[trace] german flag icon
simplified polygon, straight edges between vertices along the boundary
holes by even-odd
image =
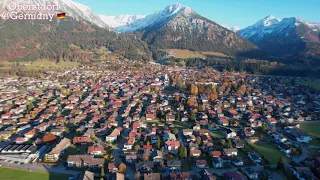
[[[65,19],[66,17],[66,13],[59,13],[58,15],[57,13],[57,18],[60,19]]]

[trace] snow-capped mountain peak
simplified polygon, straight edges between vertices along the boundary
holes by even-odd
[[[265,26],[263,27],[274,25],[279,23],[281,21],[275,17],[271,15],[270,15],[268,16],[267,16],[261,20],[257,22],[254,26]]]
[[[168,14],[173,15],[178,14],[182,12],[186,13],[190,13],[192,11],[191,8],[188,7],[181,4],[176,3],[178,4],[174,4],[168,5],[163,11],[165,12],[166,10]]]
[[[312,29],[314,31],[319,31],[320,33],[320,23],[310,23],[306,22],[306,25]]]
[[[318,49],[319,45],[316,44],[320,42],[319,38],[320,24],[314,23],[309,23],[296,17],[292,17],[284,18],[280,21],[272,16],[267,16],[267,17],[259,21],[255,24],[237,32],[238,34],[254,43],[267,52],[273,55],[287,55],[298,56],[302,54],[307,55],[313,55],[319,53]],[[312,44],[312,48],[307,47],[310,44]]]
[[[236,32],[242,29],[238,26],[233,26],[235,27],[230,28],[231,31]]]
[[[131,32],[151,26],[160,22],[168,21],[169,20],[174,18],[180,14],[183,14],[184,16],[188,16],[193,12],[192,9],[186,6],[179,4],[173,4],[165,7],[164,9],[157,12],[156,13],[145,16],[137,16],[134,18],[132,18],[132,21],[123,21],[123,23],[119,23],[119,17],[116,18],[112,17],[100,16],[100,17],[105,23],[110,25],[115,28],[118,32]]]
[[[284,21],[284,19],[280,21],[280,20],[275,17],[271,15],[270,15],[260,20],[256,23],[248,27],[237,31],[238,34],[247,39],[249,39],[252,37],[260,38],[267,34],[268,34],[272,33],[275,27]]]
[[[230,28],[229,26],[222,24],[221,26],[225,28],[234,32],[236,32],[240,30],[242,29],[238,26],[235,26]]]
[[[103,22],[107,24],[109,26],[113,28],[118,28],[116,27],[128,25],[136,21],[136,20],[145,18],[145,15],[129,15],[125,14],[127,15],[111,16],[99,15],[99,16]]]

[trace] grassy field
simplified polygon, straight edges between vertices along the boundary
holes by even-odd
[[[210,132],[210,135],[217,138],[223,138],[224,136],[219,132]]]
[[[311,135],[318,137],[320,137],[320,132],[319,130],[320,126],[320,122],[311,122],[313,123],[308,123],[300,124],[300,129],[310,134]]]
[[[190,121],[185,122],[181,122],[175,121],[174,123],[174,127],[180,129],[189,129],[190,126],[194,124],[194,122],[188,122]]]
[[[53,62],[55,61],[45,60],[35,60],[37,61],[29,62],[19,62],[19,64],[25,65],[27,71],[28,70],[34,70],[43,69],[60,68],[65,68],[76,67],[80,65],[80,63],[76,62],[70,62],[62,61],[58,63]],[[10,69],[13,64],[17,62],[3,62],[0,64],[4,67],[0,67],[3,69]]]
[[[153,120],[145,120],[142,122],[147,123],[159,123],[161,121],[159,119],[155,119]]]
[[[310,86],[310,87],[315,89],[319,91],[320,91],[320,79],[316,79],[318,80],[308,81],[299,81],[295,83],[305,86]]]
[[[24,170],[11,168],[5,168],[1,167],[0,170],[0,179],[5,180],[57,180],[55,179],[62,180],[68,180],[69,176],[68,175],[60,174],[51,174],[44,172],[29,172]]]
[[[191,169],[188,161],[186,160],[182,160],[182,165],[181,163],[182,170],[186,171],[190,171]]]
[[[289,159],[286,155],[273,145],[268,143],[262,142],[258,142],[260,143],[256,143],[254,147],[255,149],[260,155],[266,157],[264,158],[270,162],[270,164],[277,164],[280,158],[281,157],[282,157],[286,160],[289,161]]]
[[[318,153],[320,150],[320,148],[308,148],[308,152],[311,154],[318,154]]]
[[[200,51],[194,51],[178,49],[167,49],[167,53],[170,53],[172,51],[175,56],[179,58],[185,59],[190,58],[206,58],[211,56],[218,57],[228,57],[225,54],[216,52]]]
[[[80,65],[80,63],[76,62],[68,62],[62,61],[58,63],[52,62],[54,61],[44,60],[38,60],[31,63],[29,62],[23,63],[25,64],[27,69],[43,69],[43,68],[47,69],[51,67],[64,68],[76,67]]]

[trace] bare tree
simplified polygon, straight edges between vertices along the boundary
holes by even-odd
[[[143,153],[142,158],[143,161],[149,161],[150,153],[147,151]]]
[[[135,174],[135,180],[140,180],[140,177],[141,175],[139,171],[138,170]]]

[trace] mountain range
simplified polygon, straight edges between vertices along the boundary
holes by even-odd
[[[151,45],[164,49],[170,48],[187,49],[197,51],[216,51],[231,55],[235,55],[238,53],[246,52],[254,50],[258,48],[250,42],[244,39],[235,33],[210,20],[207,19],[198,14],[188,7],[180,4],[174,4],[168,6],[164,9],[153,14],[145,16],[144,18],[137,19],[131,23],[127,23],[126,25],[121,25],[114,28],[119,32],[134,32],[140,35],[141,39]],[[107,25],[108,22],[104,21]]]
[[[268,52],[269,54],[277,56],[291,56],[314,57],[320,57],[320,23],[309,23],[300,19],[293,17],[280,20],[273,16],[267,16],[253,25],[238,31],[237,32],[238,34],[254,43],[260,48]]]
[[[120,27],[124,27],[128,26],[138,20],[141,19],[145,18],[147,16],[141,15],[127,15],[111,16],[99,15],[99,16],[104,23],[108,25],[108,26],[116,29]]]
[[[85,54],[92,54],[84,59],[103,57],[96,50],[103,46],[107,48],[107,53],[112,53],[128,59],[158,60],[162,58],[166,49],[186,49],[194,51],[208,51],[221,52],[232,56],[252,54],[263,51],[275,56],[297,56],[318,58],[320,54],[319,49],[320,27],[319,23],[309,23],[296,18],[285,18],[280,20],[272,16],[267,17],[248,27],[240,30],[239,27],[228,29],[198,14],[188,7],[180,4],[172,4],[159,11],[149,15],[127,15],[113,16],[97,15],[88,7],[70,0],[56,0],[60,5],[60,11],[67,13],[68,18],[64,20],[55,20],[54,22],[34,21],[1,20],[0,28],[4,33],[0,33],[0,43],[5,45],[0,46],[0,53],[4,54],[0,60],[24,59],[25,54],[30,58],[69,59],[81,57]],[[52,3],[52,0],[24,0],[24,4]],[[0,5],[0,13],[8,9],[8,5],[12,0],[1,0]],[[28,43],[40,44],[36,49]],[[69,48],[74,45],[80,48],[76,50]],[[17,51],[16,55],[10,53],[13,48]],[[62,44],[66,50],[59,49]],[[71,55],[76,52],[77,56]],[[17,0],[13,1],[22,2]]]

